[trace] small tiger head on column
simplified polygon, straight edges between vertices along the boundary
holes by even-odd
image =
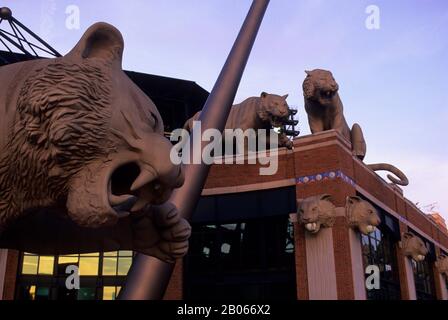
[[[335,207],[331,200],[331,196],[327,194],[314,196],[301,200],[297,200],[298,214],[298,221],[303,224],[306,230],[313,234],[317,234],[322,227],[333,227],[335,220]]]
[[[448,256],[442,254],[442,256],[441,254],[436,262],[436,267],[437,267],[439,272],[447,277],[448,280]]]
[[[363,234],[367,235],[375,231],[377,226],[380,225],[381,221],[377,209],[369,202],[359,197],[355,196],[349,196],[346,200],[346,215],[348,222],[349,226],[358,230]]]
[[[401,246],[404,255],[413,259],[414,261],[419,262],[424,260],[429,251],[422,239],[420,237],[408,232],[402,234],[400,246]]]

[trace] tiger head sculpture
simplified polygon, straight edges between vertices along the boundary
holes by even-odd
[[[290,114],[290,110],[286,100],[289,96],[287,94],[282,96],[274,94],[269,94],[265,92],[262,92],[260,97],[259,104],[257,112],[260,119],[265,122],[269,122],[273,127],[278,127],[283,126],[284,122],[288,120]]]
[[[439,257],[435,264],[438,269],[439,272],[447,277],[448,280],[448,256],[447,256],[443,254],[439,256]]]
[[[97,23],[88,29],[75,47],[66,55],[60,58],[37,60],[0,67],[0,112],[1,116],[0,161],[0,229],[4,229],[18,217],[35,208],[57,207],[81,227],[99,227],[115,224],[121,218],[141,210],[149,205],[160,204],[168,199],[173,189],[183,184],[183,173],[180,166],[173,164],[170,160],[171,143],[163,136],[163,121],[153,102],[126,76],[121,67],[124,46],[121,33],[112,26],[105,23]]]
[[[369,234],[375,231],[376,227],[381,224],[381,220],[376,209],[371,203],[356,196],[351,196],[346,198],[346,215],[348,222],[349,226],[358,230],[363,234]]]
[[[311,71],[305,71],[307,75],[304,81],[302,86],[305,100],[311,100],[317,102],[322,106],[331,106],[335,105],[334,99],[339,99],[338,94],[339,86],[330,71],[320,69],[316,69]]]
[[[331,195],[325,194],[321,195],[309,197],[303,200],[297,200],[298,214],[298,221],[303,224],[306,230],[313,234],[317,234],[322,227],[333,227],[335,220],[335,207],[331,200]]]
[[[403,251],[404,255],[413,259],[414,261],[419,262],[424,260],[429,251],[425,244],[421,238],[409,232],[407,232],[402,234],[401,239],[401,243],[400,245]]]

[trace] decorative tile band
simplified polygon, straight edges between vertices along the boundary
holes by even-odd
[[[319,182],[327,180],[333,180],[339,178],[343,180],[345,182],[353,186],[355,186],[355,181],[340,170],[336,170],[338,171],[332,171],[321,173],[320,173],[313,175],[298,177],[296,179],[296,184],[306,184],[315,182]]]

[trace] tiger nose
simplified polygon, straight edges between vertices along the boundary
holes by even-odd
[[[172,189],[182,186],[184,178],[182,166],[173,162],[171,158],[171,150],[174,146],[166,138],[158,134],[151,133],[148,137],[145,137],[143,146],[140,152],[140,156],[141,168],[143,172],[141,179],[137,179],[135,189],[137,189],[148,182],[148,180],[155,178],[167,188]]]

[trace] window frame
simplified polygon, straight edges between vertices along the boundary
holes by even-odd
[[[377,265],[380,269],[380,289],[366,290],[366,300],[401,300],[401,286],[398,267],[397,251],[396,250],[397,242],[392,234],[380,226],[374,232],[368,235],[361,234],[360,241],[361,242],[363,266],[365,268],[369,265]],[[383,277],[387,265],[390,265],[392,272],[390,273],[391,277],[387,278]],[[365,241],[368,240],[368,253],[363,250]],[[374,251],[372,244],[374,242],[377,249],[379,244],[381,248]],[[377,256],[378,252],[383,252],[382,257]],[[365,275],[366,278],[369,275]]]
[[[120,262],[125,259],[131,259],[130,263],[132,263],[135,253],[128,251],[101,252],[85,254],[63,255],[56,255],[52,256],[46,255],[41,256],[53,258],[53,274],[39,274],[40,255],[33,254],[24,252],[20,252],[19,261],[19,267],[17,271],[16,292],[16,299],[27,299],[28,297],[32,300],[38,298],[37,293],[40,288],[47,288],[49,292],[48,297],[49,300],[63,299],[69,295],[72,299],[75,295],[78,301],[81,290],[74,290],[73,294],[71,295],[64,291],[66,278],[65,269],[61,271],[60,266],[66,266],[71,264],[79,266],[82,259],[97,259],[97,270],[96,274],[84,275],[80,274],[81,289],[91,290],[95,292],[94,299],[98,300],[102,300],[104,295],[103,290],[104,287],[116,287],[116,294],[124,284],[128,268],[126,274],[119,273],[118,266]],[[32,274],[27,273],[23,273],[25,258],[29,256],[37,257],[36,272]],[[115,274],[104,274],[103,263],[105,258],[114,258],[116,267]],[[73,262],[62,263],[64,258],[69,258]]]
[[[269,217],[236,220],[197,224],[193,225],[193,233],[190,239],[190,251],[184,259],[184,283],[184,295],[186,299],[197,299],[198,292],[210,292],[207,296],[201,295],[200,299],[212,300],[227,296],[229,292],[240,294],[269,295],[270,290],[277,290],[286,283],[291,284],[291,290],[285,290],[287,296],[291,295],[291,299],[297,300],[295,252],[290,246],[295,244],[294,239],[293,225],[288,215],[278,215]],[[202,246],[208,246],[205,242],[212,243],[209,254],[211,259],[205,268],[201,265]],[[227,258],[221,251],[222,243],[229,243],[234,255]],[[275,235],[268,233],[273,230],[278,235],[284,232],[284,241]],[[256,246],[257,250],[249,256],[246,254]],[[270,256],[272,252],[276,253],[276,257]],[[252,263],[248,264],[246,259],[250,259]],[[194,266],[200,264],[200,270]],[[228,228],[234,224],[236,228]],[[210,293],[215,291],[216,296]],[[277,240],[272,242],[272,237]],[[213,283],[213,290],[210,289]],[[246,293],[241,292],[247,289]]]

